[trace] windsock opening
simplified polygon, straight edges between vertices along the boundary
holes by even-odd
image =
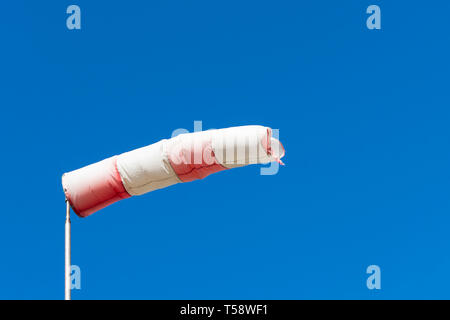
[[[66,198],[75,213],[81,217],[85,217],[113,203],[131,196],[124,187],[117,169],[117,157],[112,157],[77,170],[67,173],[62,176],[62,183]]]

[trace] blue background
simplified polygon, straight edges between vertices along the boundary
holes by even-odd
[[[63,173],[100,160],[169,137],[175,128],[193,129],[193,120],[202,120],[204,129],[256,124],[278,128],[286,151],[285,164],[275,176],[261,176],[259,165],[231,170],[197,181],[121,201],[83,220],[73,215],[72,263],[81,266],[82,289],[73,291],[73,299],[282,299],[337,298],[341,299],[450,298],[450,221],[449,40],[448,1],[113,1],[7,1],[0,9],[0,125],[1,146],[0,299],[62,299],[64,283],[64,198],[60,180]],[[81,6],[83,29],[71,31],[66,28],[66,7],[72,3]],[[382,30],[366,29],[366,9],[371,3],[381,6]],[[366,289],[366,267],[372,264],[381,266],[381,290]]]

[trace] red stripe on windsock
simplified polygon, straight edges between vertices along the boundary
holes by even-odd
[[[211,146],[211,139],[204,139],[203,141],[191,139],[191,140],[186,138],[183,143],[171,147],[168,153],[168,159],[175,173],[182,182],[188,182],[199,179],[202,179],[211,174],[228,169],[218,163],[213,150]]]
[[[121,178],[117,169],[117,157],[115,156],[63,175],[62,181],[65,194],[74,212],[81,217],[85,217],[117,201],[130,197],[123,185]]]

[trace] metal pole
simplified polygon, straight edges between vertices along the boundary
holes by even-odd
[[[71,273],[71,232],[70,209],[70,205],[68,200],[66,198],[66,209],[65,232],[65,300],[71,300],[71,281],[70,277]]]

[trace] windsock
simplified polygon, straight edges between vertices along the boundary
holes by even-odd
[[[281,159],[284,155],[284,148],[278,140],[272,137],[272,130],[266,126],[244,126],[182,134],[170,139],[165,139],[150,145],[106,159],[71,172],[63,174],[62,183],[66,198],[75,213],[81,217],[85,217],[119,200],[146,193],[175,184],[201,179],[213,173],[232,168],[258,163],[262,164],[276,161],[282,164]]]

